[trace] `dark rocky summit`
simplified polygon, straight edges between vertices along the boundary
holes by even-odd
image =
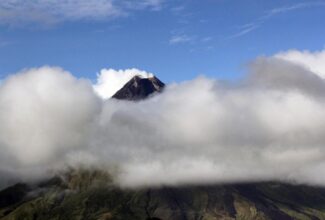
[[[122,88],[113,95],[113,98],[123,100],[127,100],[138,101],[144,99],[153,94],[157,92],[161,92],[165,86],[166,85],[157,78],[155,76],[147,78],[143,78],[139,76],[134,76],[130,81],[125,84]]]

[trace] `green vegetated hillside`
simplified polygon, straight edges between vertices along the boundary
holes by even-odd
[[[251,220],[274,219],[278,220],[295,219],[325,219],[325,189],[305,186],[274,183],[257,183],[198,186],[169,187],[134,189],[121,189],[113,184],[109,175],[104,172],[86,170],[72,170],[59,177],[54,178],[33,186],[22,184],[12,186],[0,192],[0,220],[138,220],[199,220],[228,219]]]

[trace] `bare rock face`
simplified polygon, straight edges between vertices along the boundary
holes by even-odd
[[[139,76],[135,76],[128,82],[118,91],[114,94],[112,98],[123,100],[138,101],[144,99],[153,94],[162,91],[165,85],[163,82],[162,82],[156,77],[155,76],[147,78],[143,78]]]

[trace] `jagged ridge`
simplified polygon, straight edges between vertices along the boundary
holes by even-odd
[[[111,97],[113,98],[123,100],[129,100],[136,101],[141,100],[146,98],[154,93],[162,91],[165,85],[163,82],[162,82],[156,77],[155,76],[147,78],[143,78],[139,76],[135,76],[130,80],[118,91]]]

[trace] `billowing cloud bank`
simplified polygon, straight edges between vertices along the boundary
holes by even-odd
[[[325,81],[322,76],[325,70],[319,67],[307,68],[306,64],[302,64],[285,59],[283,54],[272,57],[261,57],[251,63],[249,72],[245,78],[235,83],[227,83],[203,77],[177,84],[169,85],[163,93],[144,101],[134,103],[100,98],[94,91],[89,81],[75,78],[70,74],[58,68],[46,67],[24,71],[10,77],[3,82],[0,88],[0,165],[2,173],[28,177],[36,177],[45,173],[49,170],[62,168],[67,165],[84,164],[100,166],[106,168],[117,166],[119,171],[116,177],[117,182],[125,186],[201,183],[272,180],[325,185]],[[121,71],[122,78],[129,74]]]

